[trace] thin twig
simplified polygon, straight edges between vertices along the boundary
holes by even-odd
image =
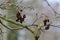
[[[9,28],[1,22],[1,21],[0,19],[0,23],[6,28],[10,30],[13,30]]]
[[[54,25],[49,25],[55,27],[60,28],[59,26],[60,26],[60,25],[56,26]]]
[[[55,17],[57,13],[58,14],[54,9],[49,3],[47,0],[44,1],[48,4],[48,5],[53,11],[55,13]]]
[[[22,28],[12,28],[7,26],[1,22],[0,22],[4,27],[10,30],[15,30],[24,29]],[[0,21],[1,21],[1,20],[0,19]]]

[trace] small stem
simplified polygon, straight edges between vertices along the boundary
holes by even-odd
[[[27,27],[24,27],[28,30],[35,36],[35,31],[34,31]]]
[[[38,40],[39,38],[39,36],[35,36],[35,40]]]

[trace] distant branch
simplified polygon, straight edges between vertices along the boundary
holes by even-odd
[[[49,3],[47,0],[44,1],[48,4],[48,5],[53,11],[55,13],[55,17],[57,13],[58,14],[54,9]],[[59,15],[60,15],[60,14],[59,13]]]
[[[52,25],[51,26],[55,27],[60,28],[59,26],[60,26],[59,24],[58,26]]]

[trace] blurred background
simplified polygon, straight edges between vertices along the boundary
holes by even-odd
[[[31,25],[34,22],[34,20],[36,20],[36,13],[38,16],[37,16],[39,18],[39,20],[36,21],[35,24],[37,23],[37,21],[41,22],[43,24],[43,17],[41,17],[43,13],[44,15],[47,15],[52,23],[50,24],[57,26],[58,27],[50,26],[50,29],[46,31],[45,29],[45,32],[41,32],[41,34],[39,40],[60,40],[60,26],[59,25],[60,25],[60,0],[47,0],[49,2],[50,6],[47,4],[46,0],[0,0],[0,14],[2,14],[2,15],[6,15],[7,17],[11,19],[16,20],[16,13],[18,12],[16,10],[17,8],[16,6],[17,6],[24,11],[22,12],[22,16],[23,14],[26,14],[26,18],[23,23],[27,25]],[[0,30],[0,40],[34,40],[34,37],[33,34],[31,32],[24,28],[23,29],[15,30],[15,32],[13,32],[5,28],[5,27],[3,27],[1,24],[0,27],[2,29]],[[8,27],[12,27],[12,28],[19,28],[19,26],[15,25],[8,22],[7,22],[3,20],[4,24],[7,25]],[[52,10],[52,8],[57,12],[57,14]],[[1,30],[2,30],[2,33],[1,33]],[[39,18],[40,16],[41,18]],[[51,8],[51,7],[53,7]],[[51,6],[51,7],[50,7]]]

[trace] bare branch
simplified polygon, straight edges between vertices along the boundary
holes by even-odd
[[[19,23],[10,19],[2,17],[0,17],[2,19],[6,21],[19,26],[23,28],[25,28],[31,32],[31,33],[35,35],[35,31],[31,30],[31,28],[28,28],[28,26],[24,24]],[[11,30],[13,30],[7,27],[7,26],[1,23],[3,26]],[[19,27],[18,29],[20,29]]]
[[[53,11],[55,13],[55,17],[57,13],[58,14],[54,9],[49,3],[47,0],[44,1],[48,4],[48,5]],[[59,13],[59,15],[60,15],[60,14]]]
[[[56,26],[54,25],[50,25],[54,27],[60,28],[60,25]]]
[[[12,31],[13,30],[9,28],[1,22],[1,21],[0,19],[0,23],[6,28]]]

